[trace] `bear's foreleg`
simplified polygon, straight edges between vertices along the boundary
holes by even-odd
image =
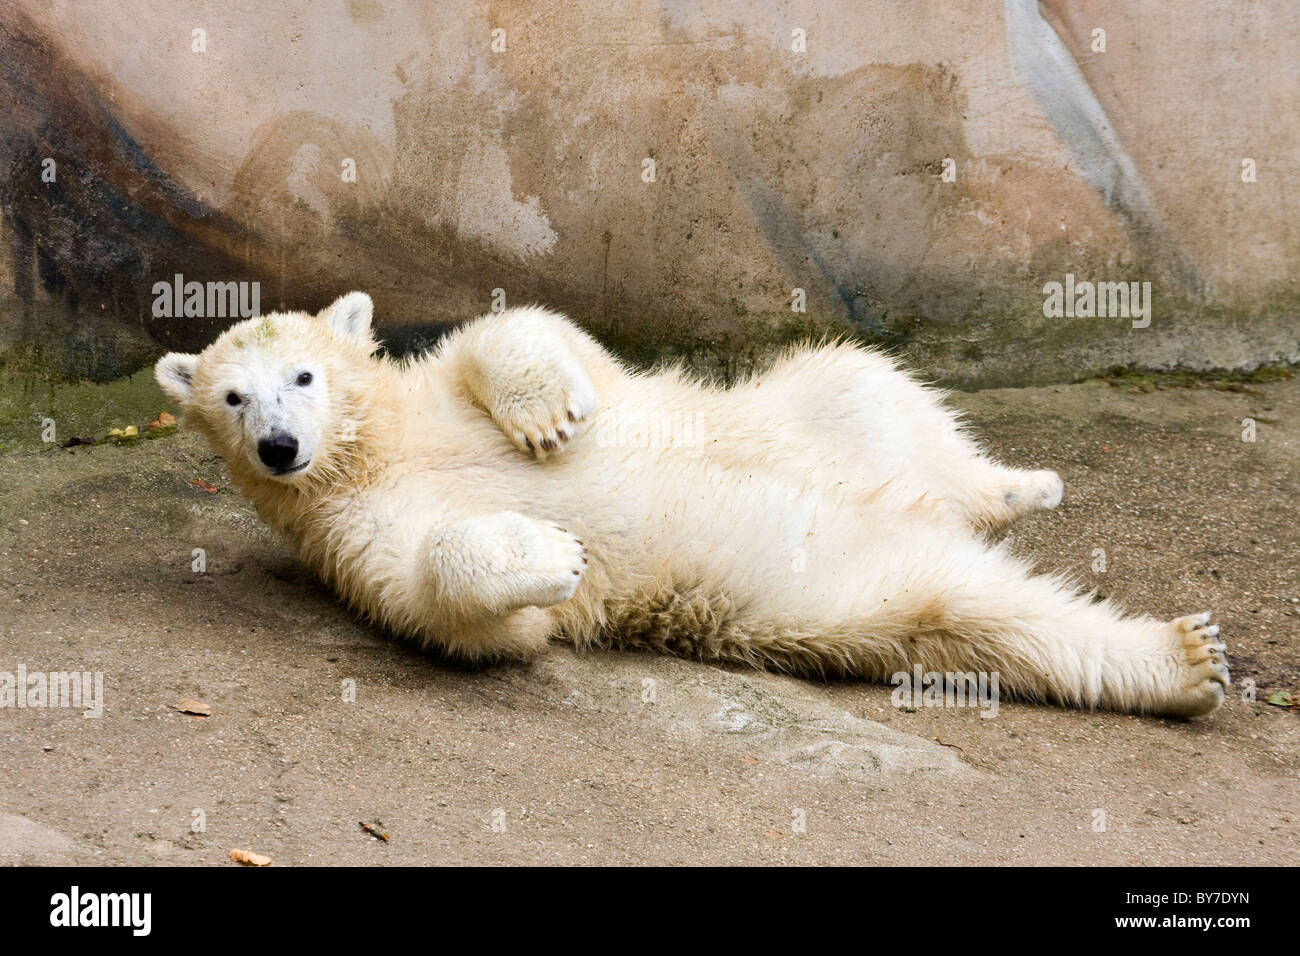
[[[510,441],[521,450],[542,460],[561,450],[583,430],[587,418],[597,407],[597,393],[591,372],[612,370],[614,366],[599,345],[562,317],[538,308],[521,308],[478,319],[450,337],[440,353],[476,402],[488,411]]]
[[[587,562],[584,543],[562,527],[512,512],[473,517],[435,528],[426,535],[418,568],[426,592],[419,596],[421,632],[455,655],[471,661],[498,658],[526,659],[542,651],[555,629],[553,617],[542,610],[572,598],[581,581]]]

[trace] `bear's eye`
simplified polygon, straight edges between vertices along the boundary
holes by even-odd
[[[231,406],[238,406],[242,401],[239,395],[232,391],[227,394],[226,399],[227,404]]]
[[[297,377],[297,386],[309,386],[314,378],[310,372],[302,372]]]

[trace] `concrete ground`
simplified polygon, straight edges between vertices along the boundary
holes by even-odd
[[[199,439],[186,434],[125,446],[7,450],[0,459],[0,671],[103,671],[106,707],[99,720],[65,709],[0,709],[0,862],[228,864],[232,847],[268,854],[277,865],[500,863],[1229,864],[1294,863],[1300,850],[1300,713],[1265,702],[1279,690],[1300,694],[1300,379],[1230,391],[1201,388],[1138,392],[1102,384],[958,394],[981,436],[1007,463],[1058,468],[1068,488],[1063,506],[1016,527],[1013,547],[1133,607],[1168,617],[1212,607],[1227,639],[1236,686],[1219,713],[1192,723],[1004,702],[993,720],[961,709],[896,710],[886,686],[844,682],[829,685],[626,652],[578,654],[558,645],[536,666],[467,671],[418,654],[355,622],[251,514]],[[185,715],[173,706],[184,697],[208,703],[211,717]],[[206,549],[206,573],[192,571],[193,548]],[[1242,441],[1243,418],[1256,422],[1256,441]],[[386,843],[365,833],[362,821],[389,835]],[[355,681],[355,702],[344,701],[344,681]],[[1102,548],[1107,570],[1092,570]],[[190,832],[198,810],[206,829]]]

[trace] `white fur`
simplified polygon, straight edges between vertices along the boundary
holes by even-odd
[[[1215,710],[1229,681],[1222,645],[1201,615],[1172,622],[1128,617],[1028,568],[986,537],[1026,512],[1058,504],[1062,485],[1055,472],[1008,470],[981,454],[934,392],[915,382],[883,355],[844,343],[792,349],[764,373],[725,389],[694,381],[679,371],[630,372],[565,318],[540,308],[515,309],[462,326],[428,356],[401,364],[373,357],[369,298],[354,292],[317,316],[279,314],[238,324],[197,357],[169,355],[158,364],[158,379],[224,457],[238,485],[322,577],[359,610],[393,630],[466,659],[528,658],[558,635],[579,643],[640,644],[694,657],[741,660],[799,672],[854,674],[878,680],[919,663],[929,672],[997,671],[1001,687],[1021,696],[1073,705],[1190,716]],[[277,477],[258,461],[255,447],[268,428],[295,428],[304,470]],[[249,396],[243,416],[232,416],[221,399],[231,388]],[[314,372],[307,391],[286,385],[299,368]]]

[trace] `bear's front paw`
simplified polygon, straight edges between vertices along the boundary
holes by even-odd
[[[518,605],[545,607],[561,603],[572,597],[576,591],[588,562],[586,549],[583,542],[567,530],[557,525],[532,523],[523,540],[525,558],[516,583],[515,595]]]
[[[501,397],[492,408],[493,417],[510,440],[522,451],[542,460],[565,449],[567,445],[585,426],[587,417],[595,410],[597,403],[595,388],[584,371],[579,368],[570,368],[539,388],[517,391]]]

